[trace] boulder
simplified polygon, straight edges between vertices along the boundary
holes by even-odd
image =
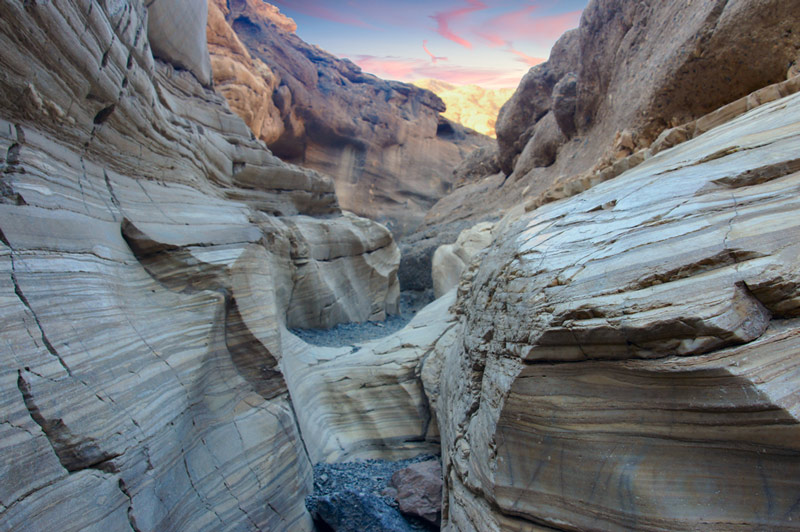
[[[533,134],[518,158],[512,175],[515,177],[524,175],[534,168],[546,167],[552,165],[555,161],[560,147],[566,143],[567,139],[562,132],[553,111],[549,111],[533,128]]]
[[[553,87],[553,100],[552,111],[557,124],[563,135],[568,139],[572,138],[576,134],[577,130],[575,122],[575,116],[577,108],[577,98],[578,76],[574,73],[568,73]]]
[[[418,517],[437,527],[441,519],[442,491],[443,486],[441,465],[437,459],[413,464],[394,473],[391,479],[391,486],[397,490],[396,498],[400,512],[407,515]]]
[[[439,247],[434,254],[432,262],[432,271],[434,295],[437,299],[457,285],[462,273],[474,256],[492,242],[492,229],[494,224],[487,222],[481,222],[461,232],[454,244],[447,244]]]

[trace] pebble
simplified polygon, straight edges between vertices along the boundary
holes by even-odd
[[[388,336],[400,330],[408,324],[418,311],[433,300],[433,292],[429,290],[424,292],[402,292],[399,301],[400,314],[390,316],[382,322],[372,321],[361,323],[344,323],[330,329],[291,329],[291,332],[299,337],[307,343],[314,345],[333,347],[355,346],[355,344]]]

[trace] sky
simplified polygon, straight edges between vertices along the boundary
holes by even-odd
[[[485,0],[408,0],[401,2],[385,0],[268,0],[298,24],[297,34],[304,40],[340,57],[350,58],[364,70],[382,78],[410,82],[417,79],[432,78],[458,85],[474,84],[489,88],[515,87],[530,67],[546,60],[551,47],[564,31],[578,26],[580,15],[589,0]]]

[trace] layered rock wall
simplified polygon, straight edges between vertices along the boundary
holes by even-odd
[[[794,156],[800,148],[800,96],[796,95],[762,106],[677,147],[664,151],[624,174],[570,199],[543,206],[527,214],[519,208],[496,226],[496,243],[471,264],[459,287],[457,341],[428,361],[422,375],[440,424],[447,494],[445,530],[682,530],[795,529],[798,518],[800,415],[797,403],[800,317],[799,238],[796,216],[800,178]]]
[[[337,194],[344,209],[386,224],[396,236],[408,233],[418,225],[429,208],[452,188],[452,171],[472,149],[491,144],[491,140],[440,117],[446,107],[435,94],[408,84],[382,80],[363,71],[351,61],[340,59],[296,37],[292,21],[259,0],[211,1],[208,33],[215,79],[234,109],[277,155],[286,160],[321,171],[334,178]]]
[[[763,88],[798,75],[794,66],[800,53],[800,34],[796,30],[796,4],[788,0],[754,0],[677,2],[594,0],[585,8],[579,28],[566,32],[553,48],[548,61],[529,70],[514,95],[502,108],[497,119],[497,150],[471,160],[459,172],[471,179],[432,207],[419,229],[405,240],[410,243],[400,274],[402,284],[408,284],[406,271],[427,271],[433,247],[453,242],[461,229],[480,221],[494,221],[522,200],[536,206],[578,193],[637,164],[650,155],[647,150],[662,132],[687,124]],[[772,99],[794,92],[789,88]]]
[[[82,530],[312,530],[302,497],[311,490],[311,466],[282,369],[286,362],[281,339],[286,323],[326,327],[344,320],[376,319],[396,308],[398,251],[388,231],[374,222],[341,214],[330,178],[286,164],[275,158],[217,94],[204,87],[203,71],[190,63],[154,61],[152,51],[164,45],[155,29],[160,15],[138,2],[3,2],[0,8],[0,203],[0,327],[2,334],[0,382],[0,446],[3,450],[0,528],[12,530]],[[172,43],[202,43],[202,25],[172,30]],[[186,3],[161,0],[160,7],[170,14]],[[308,295],[326,290],[334,294],[323,303]]]

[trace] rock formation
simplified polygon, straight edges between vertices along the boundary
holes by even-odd
[[[442,114],[445,118],[493,138],[496,137],[495,127],[498,112],[514,93],[515,88],[489,89],[474,85],[457,86],[436,79],[426,79],[413,82],[415,86],[429,90],[441,98],[446,107],[446,111]]]
[[[800,346],[800,230],[796,216],[800,175],[795,156],[800,148],[800,94],[758,108],[681,145],[661,152],[633,169],[578,196],[527,212],[517,209],[497,225],[495,243],[472,264],[459,285],[457,342],[430,357],[422,374],[440,423],[447,491],[444,529],[465,531],[561,529],[680,530],[795,529],[800,518],[800,411],[798,405]]]
[[[415,516],[423,519],[434,526],[439,526],[441,517],[442,493],[442,472],[440,463],[436,459],[412,464],[394,473],[391,479],[391,485],[397,492],[396,497],[399,509],[403,514]]]
[[[311,488],[311,467],[282,370],[284,325],[326,326],[342,321],[379,318],[396,307],[398,252],[389,231],[373,222],[340,213],[330,178],[283,163],[271,154],[217,94],[205,87],[205,65],[173,58],[193,57],[206,23],[187,25],[165,42],[160,17],[186,8],[186,2],[161,0],[149,14],[143,2],[5,2],[0,5],[0,167],[2,171],[0,211],[0,321],[4,339],[0,375],[0,446],[3,450],[0,527],[9,530],[267,530],[311,530],[312,524],[301,499]],[[153,50],[172,62],[154,61]]]
[[[800,51],[800,32],[794,30],[796,5],[789,0],[695,0],[690,3],[644,1],[594,0],[585,8],[579,28],[565,33],[553,48],[548,61],[531,69],[521,82],[514,96],[505,104],[497,119],[497,153],[485,150],[483,159],[473,160],[461,172],[472,179],[433,206],[416,232],[408,237],[400,274],[402,286],[412,285],[407,272],[427,271],[434,247],[453,242],[460,231],[478,221],[495,221],[523,197],[536,205],[575,194],[632,166],[627,157],[647,148],[664,131],[693,121],[762,88],[785,80]],[[444,238],[429,235],[446,234]]]
[[[458,285],[460,277],[473,257],[492,242],[492,223],[483,222],[461,232],[455,243],[443,245],[436,249],[432,261],[432,271],[434,296],[438,298]]]
[[[267,142],[274,153],[285,160],[320,171],[334,178],[337,194],[344,209],[384,223],[398,236],[417,227],[429,208],[452,188],[452,171],[471,150],[490,144],[490,140],[442,117],[446,107],[436,95],[408,84],[382,80],[363,71],[351,61],[339,59],[313,45],[307,44],[293,33],[294,23],[260,0],[211,0],[208,33],[215,79],[235,111],[242,116],[258,137]]]
[[[594,0],[579,29],[562,38],[549,63],[531,72],[502,113],[498,150],[482,149],[451,175],[464,184],[430,213],[420,241],[458,234],[481,218],[495,218],[490,246],[475,254],[453,247],[464,269],[456,285],[392,336],[341,348],[313,347],[286,327],[327,327],[343,321],[379,319],[397,308],[399,251],[388,228],[340,210],[331,178],[278,160],[210,87],[198,48],[205,24],[195,20],[166,36],[159,17],[191,7],[185,0],[159,0],[151,12],[143,1],[0,2],[0,328],[3,332],[0,354],[0,528],[11,530],[313,530],[303,499],[313,489],[312,464],[367,458],[404,458],[441,449],[444,478],[444,530],[796,530],[800,514],[800,219],[800,85],[790,3],[753,0],[633,3]],[[218,37],[241,52],[229,62],[214,60],[237,81],[256,68],[251,88],[293,98],[280,126],[268,109],[254,112],[286,142],[305,139],[287,128],[286,116],[302,117],[303,85],[241,43],[293,28],[267,5],[258,10],[241,0],[210,9],[211,27],[235,29]],[[437,124],[433,95],[371,77],[283,34],[262,49],[297,59],[295,76],[309,75],[324,87],[338,71],[345,86],[392,96],[409,114]],[[751,61],[723,88],[735,53]],[[701,74],[713,89],[688,102]],[[660,60],[666,70],[644,71],[646,56]],[[624,84],[642,90],[620,103]],[[766,57],[756,56],[760,43],[770,43]],[[220,87],[236,94],[239,81]],[[357,491],[347,500],[368,503]]]

